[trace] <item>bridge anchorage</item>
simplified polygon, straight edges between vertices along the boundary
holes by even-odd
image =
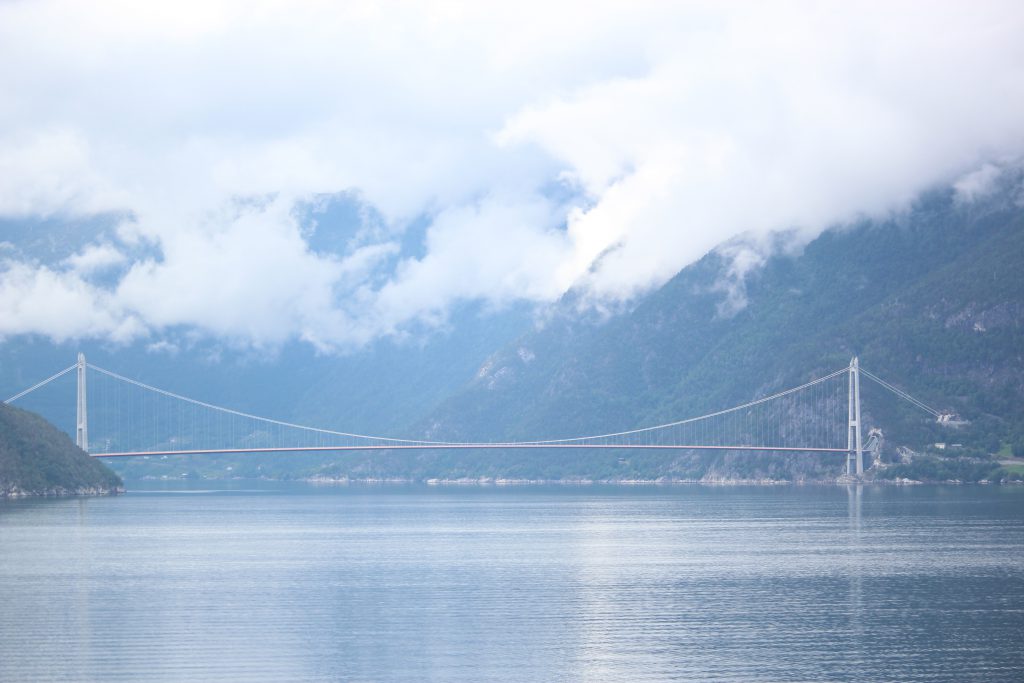
[[[590,435],[520,441],[475,442],[414,439],[369,435],[308,426],[246,413],[173,393],[95,366],[79,353],[75,364],[9,398],[5,403],[15,402],[75,371],[77,391],[74,432],[77,445],[95,457],[157,457],[186,454],[467,449],[652,449],[816,453],[846,453],[846,474],[860,478],[864,472],[864,451],[877,449],[881,433],[872,429],[866,448],[863,441],[860,384],[862,375],[943,423],[949,422],[948,413],[939,412],[861,367],[855,356],[848,366],[802,384],[740,405],[694,417],[646,427]]]

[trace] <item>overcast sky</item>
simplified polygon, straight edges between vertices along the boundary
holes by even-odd
[[[552,301],[575,285],[594,306],[625,302],[657,286],[720,242],[741,232],[796,229],[807,238],[836,222],[898,210],[923,188],[957,180],[968,192],[1024,153],[1024,12],[1021,2],[735,3],[619,2],[381,3],[202,2],[2,2],[0,15],[0,218],[69,220],[109,212],[126,217],[54,262],[38,262],[0,233],[0,336],[39,332],[57,339],[159,340],[172,330],[253,347],[272,347],[297,337],[329,351],[440,323],[456,302]],[[311,227],[298,209],[334,192],[360,200],[366,221],[329,251],[310,248]]]

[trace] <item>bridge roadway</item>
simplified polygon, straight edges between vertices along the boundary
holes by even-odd
[[[132,457],[203,454],[246,454],[269,453],[356,451],[413,450],[425,450],[524,449],[580,449],[661,450],[766,451],[824,453],[847,453],[849,449],[835,448],[744,446],[672,445],[572,444],[517,443],[507,443],[407,444],[390,445],[328,446],[257,448],[196,449],[190,450],[89,453],[94,457]]]

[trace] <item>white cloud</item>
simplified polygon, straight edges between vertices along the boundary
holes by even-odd
[[[1002,168],[991,163],[985,163],[981,167],[966,174],[953,183],[954,190],[959,201],[968,202],[984,197],[992,193],[996,187],[996,182],[1002,174]]]
[[[64,128],[46,129],[23,129],[16,134],[0,135],[0,215],[48,215],[67,210],[78,213],[91,213],[107,211],[124,206],[128,201],[127,195],[115,189],[102,177],[102,173],[94,165],[88,140],[72,130]]]
[[[65,265],[71,270],[81,275],[86,276],[123,264],[128,260],[127,255],[110,243],[95,243],[88,245],[79,252],[65,259]]]
[[[724,292],[724,299],[717,305],[717,314],[722,317],[730,317],[746,307],[748,303],[746,285],[748,275],[763,265],[772,251],[773,245],[737,239],[723,245],[717,250],[727,264],[712,287],[714,291]]]
[[[317,343],[320,329],[338,315],[331,300],[332,286],[346,271],[346,264],[338,259],[318,257],[310,252],[281,201],[242,209],[232,214],[218,214],[184,223],[177,229],[160,231],[161,258],[137,261],[118,284],[114,297],[129,310],[135,311],[153,328],[191,326],[218,337],[261,345],[275,345],[297,335]]]
[[[116,342],[128,341],[142,335],[144,329],[137,318],[122,309],[116,299],[107,292],[91,285],[76,274],[57,272],[45,266],[35,267],[22,263],[7,263],[0,273],[0,338],[12,335],[43,332],[58,341],[87,337],[104,337]]]
[[[568,278],[559,279],[557,270],[571,249],[562,231],[555,229],[559,219],[547,203],[535,198],[531,203],[488,198],[472,206],[462,206],[444,211],[437,216],[427,237],[426,254],[422,259],[407,259],[400,263],[392,280],[371,296],[377,324],[382,330],[393,332],[403,323],[413,319],[427,322],[444,320],[446,310],[452,302],[468,299],[487,299],[499,305],[517,299],[549,301],[563,293],[573,282]]]
[[[125,212],[135,218],[59,264],[8,263],[0,269],[0,297],[39,296],[46,290],[78,311],[67,320],[59,307],[0,299],[0,332],[131,337],[182,327],[244,345],[272,346],[297,337],[326,350],[443,322],[452,303],[465,299],[551,301],[575,283],[593,303],[622,302],[657,285],[716,245],[737,234],[796,228],[807,239],[834,222],[895,209],[931,184],[955,180],[962,196],[983,192],[986,164],[1024,155],[1024,15],[1016,2],[851,4],[845,3],[579,3],[247,3],[212,0],[161,5],[49,1],[0,4],[0,62],[17,68],[0,69],[0,216]],[[293,215],[296,204],[339,191],[355,191],[381,219],[381,229],[365,230],[334,254],[313,252]],[[398,254],[403,230],[426,215],[429,222],[419,258]],[[118,282],[99,284],[92,275],[115,271]]]
[[[836,5],[747,6],[725,20],[728,28],[712,36],[694,36],[699,46],[694,52],[684,47],[639,77],[601,82],[540,108],[531,108],[512,118],[499,138],[505,143],[533,141],[561,161],[591,196],[594,205],[569,217],[582,263],[610,248],[586,280],[596,297],[628,297],[662,281],[721,241],[741,232],[799,228],[810,238],[832,223],[897,208],[931,184],[949,180],[993,150],[1019,156],[1024,150],[1024,50],[1012,34],[1024,27],[1023,14],[1003,5],[940,8],[936,18],[902,8],[841,11]]]

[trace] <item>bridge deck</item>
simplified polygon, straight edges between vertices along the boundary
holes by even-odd
[[[673,450],[762,451],[824,453],[846,453],[848,449],[830,448],[744,446],[671,445],[572,444],[472,443],[463,444],[418,444],[302,447],[262,448],[200,449],[187,450],[92,453],[92,457],[132,457],[203,454],[245,454],[303,452],[370,451],[401,450],[476,450],[575,449],[656,450]]]

